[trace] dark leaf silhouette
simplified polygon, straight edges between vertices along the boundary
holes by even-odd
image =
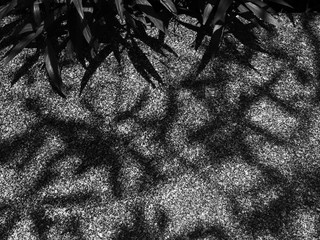
[[[167,29],[166,29],[163,21],[160,17],[155,11],[151,4],[146,0],[137,0],[137,4],[139,8],[154,25],[160,30],[166,33],[167,35]]]
[[[38,27],[39,25],[40,27],[41,22],[41,18],[40,3],[39,1],[35,1],[33,5],[33,15],[34,21]]]
[[[165,6],[171,13],[176,14],[177,14],[177,10],[175,4],[170,0],[160,0],[160,1],[164,7]]]
[[[84,19],[84,14],[82,2],[81,0],[71,0],[71,1],[74,5],[81,19]]]
[[[65,86],[62,81],[59,68],[58,61],[57,56],[56,58],[56,53],[55,49],[54,49],[50,39],[46,39],[45,59],[45,65],[49,78],[50,83],[54,90],[61,96],[65,98],[66,97],[65,90]]]
[[[207,3],[207,4],[204,10],[203,16],[203,20],[202,24],[205,25],[211,13],[212,13],[213,7],[211,3]]]
[[[165,56],[166,54],[164,50],[169,51],[167,52],[174,54],[176,57],[177,55],[173,49],[168,45],[164,43],[160,43],[162,42],[158,39],[150,36],[149,37],[141,25],[138,29],[137,33],[137,37],[143,42],[155,51]]]
[[[3,18],[11,11],[17,6],[17,0],[14,0],[4,6],[1,6],[0,9],[0,21]]]
[[[99,53],[90,63],[81,81],[81,84],[79,96],[82,93],[90,78],[97,69],[99,66],[104,60],[112,51],[112,45],[109,45],[99,52]]]
[[[265,52],[265,50],[261,47],[257,38],[252,31],[251,32],[250,26],[246,25],[236,18],[234,18],[231,27],[230,25],[230,30],[235,37],[243,44],[254,50],[262,52]]]
[[[205,53],[204,53],[198,68],[197,70],[197,74],[201,73],[202,71],[207,65],[210,61],[212,57],[216,54],[219,48],[220,41],[223,35],[224,27],[225,26],[220,25],[216,25],[216,26],[210,40],[209,46],[206,48]]]
[[[37,37],[41,34],[43,30],[43,26],[40,26],[37,30],[36,32],[32,33],[27,36],[11,49],[6,53],[6,57],[4,61],[5,66],[6,65],[17,55],[26,47]]]
[[[262,8],[252,3],[248,2],[244,4],[248,7],[258,18],[262,19],[267,22],[273,25],[278,26],[279,26],[279,24],[278,22],[272,15]]]
[[[219,3],[218,7],[216,11],[215,15],[211,24],[214,28],[216,24],[220,22],[219,21],[223,24],[225,23],[225,19],[227,11],[228,10],[230,6],[233,1],[234,0],[220,0]]]
[[[268,0],[270,1],[278,4],[281,5],[291,8],[293,8],[293,6],[286,1],[282,0]]]
[[[13,86],[23,75],[27,73],[32,66],[38,61],[40,54],[40,53],[38,50],[35,54],[28,58],[21,68],[20,68],[15,72],[14,77],[11,82],[11,86]]]
[[[141,76],[147,81],[155,88],[155,84],[152,82],[151,77],[152,77],[157,81],[160,83],[163,83],[161,78],[157,71],[154,68],[150,61],[139,47],[136,42],[132,39],[131,42],[132,40],[131,46],[128,52],[128,55],[133,65]]]
[[[80,17],[74,9],[69,9],[68,15],[67,18],[67,24],[71,42],[72,49],[73,49],[79,62],[81,63],[83,67],[86,67],[85,58],[86,60],[88,44],[84,38],[83,32],[82,29],[82,23]]]
[[[115,0],[116,7],[119,15],[122,21],[124,21],[124,11],[123,0]]]
[[[273,15],[279,11],[290,10],[288,14],[295,11],[301,12],[302,8],[309,11],[319,4],[310,1],[310,5],[294,3],[290,0],[271,0],[267,1],[259,0],[213,0],[209,1],[143,0],[134,0],[130,1],[118,0],[107,1],[103,0],[86,1],[76,0],[43,1],[39,0],[5,0],[0,3],[0,19],[10,20],[0,29],[0,48],[2,49],[8,46],[14,46],[4,55],[6,65],[25,48],[36,48],[42,53],[46,53],[47,60],[46,65],[51,71],[50,78],[54,86],[60,81],[54,69],[59,65],[59,57],[56,65],[53,54],[49,54],[51,47],[55,52],[55,56],[61,56],[65,49],[69,58],[75,57],[86,70],[89,64],[92,69],[97,69],[93,60],[100,50],[100,46],[110,46],[119,64],[122,58],[121,54],[126,52],[130,53],[130,59],[137,70],[146,80],[151,81],[151,77],[161,83],[161,78],[146,56],[132,39],[139,39],[144,45],[149,47],[155,52],[167,56],[167,52],[176,55],[172,48],[166,44],[165,38],[168,34],[168,25],[173,21],[191,30],[196,32],[194,46],[197,51],[207,35],[212,38],[199,67],[200,72],[217,50],[223,37],[223,28],[230,29],[236,38],[252,49],[262,51],[257,42],[251,34],[251,27],[262,27],[269,30],[274,26],[280,26],[277,20]],[[182,14],[195,19],[198,23],[191,24],[178,19]],[[160,29],[158,39],[149,35],[151,28]],[[117,36],[121,36],[125,43],[117,43]],[[89,78],[85,77],[82,82],[82,90]],[[52,47],[46,46],[46,39],[50,39]],[[129,51],[120,51],[121,45]],[[145,62],[144,66],[136,62],[137,60]],[[243,24],[242,20],[249,21],[249,24]],[[86,77],[90,75],[91,70],[88,70]],[[140,57],[134,57],[133,51]],[[292,15],[287,16],[293,21]],[[11,82],[17,82],[16,78]]]

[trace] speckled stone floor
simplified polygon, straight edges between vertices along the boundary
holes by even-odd
[[[271,35],[262,30],[258,33],[261,45],[266,52],[251,51],[228,35],[217,57],[213,59],[199,76],[193,78],[202,50],[197,52],[190,48],[194,35],[184,28],[172,30],[173,34],[166,40],[178,56],[163,57],[144,48],[145,53],[156,67],[165,84],[153,89],[136,71],[124,53],[122,66],[111,56],[99,67],[81,96],[78,96],[80,81],[84,73],[79,67],[64,66],[62,73],[69,91],[66,100],[53,93],[39,63],[30,68],[11,89],[10,82],[25,59],[35,53],[31,49],[19,55],[8,68],[1,65],[0,80],[0,239],[20,240],[55,239],[167,239],[196,239],[200,240],[235,239],[269,240],[274,239],[319,239],[320,183],[320,141],[319,68],[320,20],[317,15],[308,19],[296,16],[295,28],[288,19],[281,17],[282,25],[277,34]],[[238,47],[232,48],[230,42],[235,42]]]

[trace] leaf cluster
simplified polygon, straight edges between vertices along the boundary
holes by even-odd
[[[162,53],[163,47],[172,52],[171,47],[164,45],[164,38],[168,33],[168,26],[170,21],[174,21],[197,32],[195,42],[195,48],[198,49],[206,35],[211,37],[210,43],[203,57],[203,63],[197,71],[201,71],[210,57],[215,54],[226,30],[233,30],[235,37],[244,42],[243,34],[251,34],[250,28],[260,26],[265,27],[269,24],[279,26],[273,15],[277,12],[270,6],[281,6],[285,8],[293,8],[286,0],[3,0],[0,4],[0,22],[9,17],[14,17],[14,21],[10,23],[13,27],[11,31],[4,31],[0,40],[0,48],[12,46],[6,53],[3,59],[5,66],[25,48],[36,48],[38,52],[44,55],[44,65],[52,88],[62,97],[66,97],[66,88],[61,77],[60,61],[62,53],[66,52],[68,56],[76,58],[88,72],[93,72],[98,66],[98,59],[102,60],[112,53],[120,63],[122,49],[126,49],[133,64],[139,72],[149,81],[151,76],[160,82],[161,79],[151,66],[140,66],[134,56],[138,55],[150,63],[137,44],[135,39],[140,39],[144,43],[151,46],[153,50]],[[178,17],[183,14],[196,19],[198,24],[194,25],[183,22]],[[149,36],[147,30],[153,28],[159,29],[159,38]],[[81,82],[80,95],[87,84],[89,77],[84,77]],[[238,33],[240,28],[242,34]]]

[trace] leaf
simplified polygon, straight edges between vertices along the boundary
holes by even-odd
[[[142,23],[142,24],[146,29],[148,26],[148,24],[145,17],[143,16],[138,16],[132,15],[132,19],[134,19],[138,21],[136,24],[135,22],[136,26],[134,29],[137,30],[139,30],[139,26],[136,25]]]
[[[248,8],[247,8],[242,4],[241,3],[238,7],[238,10],[240,14],[246,13],[249,12]]]
[[[151,79],[152,76],[158,83],[162,84],[163,82],[161,78],[161,77],[148,58],[145,54],[139,47],[136,42],[132,39],[131,44],[131,45],[128,52],[128,56],[131,61],[131,62],[137,71],[146,81],[150,83],[152,87],[155,87],[155,85]]]
[[[198,32],[200,28],[200,27],[186,22],[180,21],[182,20],[177,19],[177,22],[183,26],[193,31]]]
[[[278,4],[281,5],[288,7],[293,9],[294,7],[285,1],[283,0],[268,0],[270,1]]]
[[[27,23],[22,29],[19,33],[19,34],[23,34],[27,32],[31,32],[34,31],[33,27],[31,23]]]
[[[245,6],[241,4],[238,7],[239,13],[238,15],[242,18],[250,22],[250,23],[255,25],[255,26],[259,28],[260,26],[259,21],[258,23],[259,18],[258,20],[255,15],[254,15],[252,11],[251,11]]]
[[[161,4],[169,10],[169,12],[174,13],[172,14],[177,14],[177,10],[174,3],[170,0],[160,0]]]
[[[76,8],[78,13],[82,20],[83,18],[84,20],[84,13],[83,9],[82,0],[71,0]]]
[[[135,20],[128,12],[124,12],[124,13],[126,17],[127,23],[134,29],[138,28],[137,27]]]
[[[84,38],[82,29],[82,25],[80,17],[77,12],[74,8],[70,8],[68,11],[67,18],[67,27],[69,32],[69,36],[72,44],[72,48],[75,52],[78,60],[85,69],[86,67],[85,59],[86,55],[89,45],[85,38]]]
[[[140,29],[143,27],[141,27],[137,33],[137,38],[147,45],[154,51],[163,55],[164,56],[166,56],[166,54],[164,50],[177,56],[177,55],[173,49],[168,45],[164,43],[163,43],[158,39],[150,36],[146,33],[144,29]]]
[[[41,22],[41,16],[40,7],[40,3],[39,1],[35,1],[33,5],[33,17],[35,22],[37,26],[40,26]]]
[[[84,23],[84,27],[82,33],[83,31],[83,35],[87,42],[90,43],[92,39],[92,36],[89,25],[86,23]]]
[[[24,62],[22,66],[14,72],[14,76],[12,80],[11,81],[11,86],[12,86],[21,79],[22,76],[28,73],[29,69],[33,67],[38,61],[39,63],[40,51],[36,51],[32,56],[28,56],[26,60]]]
[[[66,97],[65,90],[65,86],[62,81],[58,64],[58,59],[57,61],[56,53],[50,40],[47,37],[46,41],[46,45],[44,57],[45,57],[45,66],[49,77],[49,81],[52,87],[60,96],[64,98]]]
[[[81,95],[85,87],[92,76],[97,69],[101,64],[112,52],[112,46],[113,45],[109,44],[102,49],[90,63],[90,64],[81,80],[81,85],[80,89],[79,96]]]
[[[91,33],[90,28],[85,18],[84,17],[84,9],[82,4],[82,0],[72,0],[73,3],[76,8],[78,13],[80,17],[80,23],[78,27],[81,27],[83,35],[87,42],[90,43],[92,38],[92,34]]]
[[[124,21],[124,11],[123,0],[115,0],[116,7],[121,20]]]
[[[252,11],[254,15],[263,20],[273,25],[278,27],[279,25],[278,21],[269,13],[265,10],[254,4],[249,2],[245,3],[245,4],[251,12]]]
[[[43,28],[43,25],[39,27],[35,33],[31,33],[27,36],[21,41],[13,47],[6,53],[6,57],[4,61],[4,65],[6,65],[17,55],[27,46],[38,36],[42,33],[44,26]]]
[[[204,54],[203,55],[201,61],[199,65],[196,73],[199,74],[200,74],[210,61],[215,54],[216,54],[219,49],[219,47],[224,30],[224,26],[222,25],[215,25],[210,41],[209,45],[207,47]]]
[[[208,3],[205,8],[204,11],[203,16],[203,20],[202,24],[205,25],[213,9],[213,6],[209,3]]]
[[[17,0],[12,0],[11,2],[4,6],[0,7],[0,20],[4,17],[10,12],[17,6]]]
[[[232,23],[230,27],[230,30],[234,37],[238,39],[243,45],[247,46],[255,51],[266,52],[259,44],[259,41],[252,31],[253,25],[250,29],[249,24],[245,24],[238,19],[239,18],[234,18]]]
[[[220,20],[223,24],[225,21],[225,19],[226,13],[230,6],[233,1],[234,0],[220,0],[219,3],[218,7],[213,20],[211,24],[214,27]]]
[[[20,36],[21,38],[21,35],[26,33],[29,32],[34,32],[34,29],[31,23],[26,21],[21,22],[23,23],[18,23],[15,28],[13,34],[12,32],[11,36],[19,37]],[[28,20],[27,18],[26,20]]]
[[[268,4],[265,4],[267,3],[260,1],[262,0],[248,0],[244,2],[251,2],[262,8],[268,8]]]
[[[137,4],[139,8],[150,20],[157,28],[167,34],[168,33],[166,28],[165,27],[163,22],[158,15],[154,10],[153,6],[146,0],[137,0]]]

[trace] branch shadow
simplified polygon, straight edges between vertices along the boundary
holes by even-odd
[[[41,104],[35,99],[28,99],[25,107],[27,111],[35,113],[40,120],[29,128],[26,132],[15,136],[11,139],[1,141],[0,148],[1,166],[5,166],[16,171],[17,174],[24,177],[22,190],[18,191],[17,195],[8,203],[10,207],[9,214],[1,225],[1,235],[4,240],[8,238],[23,212],[29,209],[30,215],[36,227],[36,231],[41,239],[46,239],[51,222],[44,219],[43,206],[48,205],[59,207],[72,206],[82,204],[91,201],[99,201],[92,192],[85,193],[81,193],[73,195],[52,197],[45,197],[41,200],[34,200],[40,197],[38,193],[45,188],[59,177],[53,170],[53,165],[69,155],[78,156],[83,159],[82,163],[74,170],[74,175],[80,175],[92,168],[106,166],[110,168],[111,176],[109,176],[113,193],[115,197],[120,197],[121,195],[118,177],[120,166],[117,160],[118,156],[111,148],[113,141],[107,137],[96,127],[81,122],[65,121],[59,119],[53,116],[44,115],[41,111]],[[39,153],[45,144],[46,134],[50,129],[58,132],[66,146],[48,159],[40,159],[43,169],[38,173],[30,169],[36,160]],[[83,137],[79,136],[79,130],[90,133]],[[31,182],[27,183],[30,174],[36,174],[31,178]],[[20,151],[24,152],[18,156],[14,155]],[[1,209],[2,214],[7,208]],[[94,136],[93,140],[89,136]],[[22,158],[17,160],[16,158]]]
[[[131,109],[117,114],[113,120],[114,124],[133,118],[143,129],[150,125],[155,125],[159,130],[158,140],[165,146],[166,150],[178,155],[168,141],[166,135],[177,116],[179,107],[177,91],[188,89],[196,99],[204,101],[210,112],[216,114],[215,120],[199,129],[191,130],[187,137],[190,143],[203,142],[208,150],[211,160],[210,164],[217,165],[224,162],[230,156],[241,156],[248,165],[256,166],[266,180],[265,188],[270,188],[276,185],[281,185],[284,189],[282,195],[270,204],[266,210],[260,211],[254,211],[249,215],[242,217],[236,214],[241,224],[245,226],[246,230],[254,235],[261,230],[268,230],[275,236],[280,236],[282,232],[280,225],[288,223],[291,212],[300,204],[297,194],[292,189],[295,182],[291,183],[276,167],[264,164],[259,161],[245,139],[249,132],[254,132],[273,144],[291,147],[292,141],[275,134],[268,129],[255,125],[248,119],[247,114],[252,105],[266,96],[291,115],[303,117],[307,124],[297,126],[303,131],[309,131],[310,114],[306,112],[300,113],[292,102],[279,99],[270,90],[279,80],[284,70],[276,71],[268,82],[255,89],[254,94],[243,92],[239,97],[238,103],[234,106],[228,105],[226,90],[227,84],[232,81],[232,77],[225,68],[215,68],[213,77],[191,80],[189,76],[193,72],[187,74],[179,89],[168,87],[168,107],[166,115],[161,121],[153,120],[139,120],[137,114],[148,99],[147,93],[143,92]],[[66,146],[46,160],[45,166],[29,186],[22,192],[22,201],[14,200],[4,207],[0,211],[7,214],[4,224],[0,224],[0,234],[7,240],[12,230],[24,211],[25,205],[31,205],[30,214],[35,225],[35,230],[42,239],[47,239],[48,232],[53,223],[46,216],[43,209],[45,205],[60,207],[66,207],[74,205],[81,205],[91,201],[98,201],[92,192],[73,194],[66,196],[46,197],[38,203],[34,203],[34,196],[58,177],[52,170],[52,165],[69,155],[77,156],[83,160],[80,165],[76,167],[74,174],[78,176],[87,172],[92,168],[106,167],[110,172],[109,181],[111,185],[113,197],[118,200],[124,197],[120,180],[122,163],[119,159],[121,154],[131,154],[143,168],[145,177],[151,180],[151,187],[155,186],[164,179],[162,172],[152,164],[155,160],[146,157],[134,149],[130,148],[127,140],[122,139],[111,131],[106,134],[97,127],[102,124],[104,116],[96,110],[89,101],[81,101],[82,106],[91,112],[94,117],[94,123],[90,124],[80,121],[71,121],[61,120],[55,116],[45,115],[42,111],[41,103],[36,99],[27,99],[25,107],[27,111],[33,113],[38,117],[39,121],[30,127],[27,132],[16,136],[12,139],[1,141],[0,146],[0,166],[9,166],[22,174],[37,156],[46,139],[46,132],[39,129],[56,130]],[[134,211],[135,215],[132,228],[125,225],[120,227],[120,232],[116,239],[142,239],[156,239],[149,231],[146,225],[143,210],[138,207]],[[297,65],[297,61],[280,49],[270,47],[268,53],[274,57],[287,62],[299,78],[304,78],[302,84],[306,84],[312,80],[312,76]],[[300,174],[297,182],[305,180],[307,188],[304,192],[312,191],[316,195],[305,200],[312,208],[317,204],[315,198],[320,192],[318,171],[307,175]],[[205,230],[200,226],[193,232],[187,234],[190,239],[212,236],[222,239],[230,239],[227,230],[219,225]],[[68,229],[80,238],[84,238],[78,223],[75,219]],[[203,93],[205,88],[215,88],[218,93],[216,101],[212,98],[207,99]],[[168,216],[160,213],[158,217],[160,230],[164,231],[168,221]],[[18,162],[13,162],[18,151],[23,151],[23,158]],[[231,56],[238,53],[234,52],[219,56],[225,60],[230,60]],[[142,69],[148,76],[158,77],[154,71]],[[79,131],[85,132],[84,137],[80,136]],[[111,54],[109,48],[105,55]],[[315,35],[311,38],[317,39]]]
[[[218,165],[230,156],[241,156],[245,162],[252,166],[257,167],[266,181],[266,188],[279,185],[283,186],[283,192],[280,198],[271,203],[266,210],[254,212],[250,215],[246,215],[236,214],[247,231],[253,236],[258,237],[258,232],[263,230],[269,232],[273,236],[288,237],[283,235],[283,226],[288,226],[290,221],[290,216],[295,210],[302,205],[306,205],[314,210],[318,205],[317,200],[319,197],[318,171],[316,168],[311,172],[306,173],[299,169],[293,170],[297,176],[298,180],[293,183],[277,168],[259,161],[253,151],[252,147],[248,145],[246,138],[248,133],[252,132],[263,137],[263,141],[286,148],[299,148],[299,145],[295,145],[295,140],[278,135],[266,128],[255,124],[248,119],[247,114],[252,105],[261,99],[266,98],[270,100],[291,116],[294,116],[299,122],[296,128],[295,132],[311,132],[311,109],[301,109],[296,106],[294,100],[280,98],[271,90],[281,78],[282,74],[289,69],[282,69],[275,71],[269,81],[254,89],[254,94],[245,92],[240,94],[236,107],[231,107],[227,104],[226,97],[226,84],[232,81],[232,76],[222,67],[217,67],[213,70],[214,77],[201,79],[201,77],[194,80],[187,79],[182,82],[182,87],[191,90],[193,96],[201,101],[205,102],[210,112],[216,112],[214,121],[207,124],[199,129],[190,131],[188,137],[190,143],[195,142],[205,142],[206,146],[213,161],[212,165]],[[290,55],[285,51],[279,47],[267,46],[266,53],[271,56],[288,64],[290,69],[294,71],[296,79],[303,86],[314,83],[314,76],[298,64],[297,58]],[[309,15],[303,21],[304,30],[309,37],[311,43],[315,48],[317,54],[319,47],[318,36],[315,32],[311,30],[310,23],[314,18]],[[207,101],[203,94],[198,94],[206,88],[212,88],[216,89],[218,102]],[[231,55],[225,48],[226,53],[218,56],[226,62],[237,57],[237,53],[233,50]],[[307,182],[307,189],[303,189],[303,193],[298,193],[293,190],[295,184],[299,185],[303,182]],[[319,97],[319,88],[317,87],[317,96],[310,101],[317,105]],[[312,193],[310,197],[304,197],[310,190]],[[319,70],[316,68],[316,79],[319,75]],[[217,108],[224,109],[217,112]],[[319,65],[318,60],[316,60],[316,65]],[[241,66],[241,62],[236,62]],[[294,234],[289,231],[288,234]],[[306,199],[301,201],[300,198]],[[205,140],[209,138],[209,142]],[[248,61],[250,64],[250,57]]]

